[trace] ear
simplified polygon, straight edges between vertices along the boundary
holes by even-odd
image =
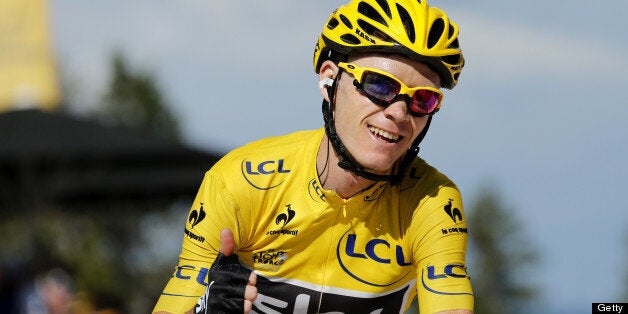
[[[320,91],[324,99],[329,102],[330,100],[328,94],[327,88],[332,86],[336,75],[338,72],[338,68],[336,64],[329,60],[325,60],[322,64],[319,71],[319,85]]]

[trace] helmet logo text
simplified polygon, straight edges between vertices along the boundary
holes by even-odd
[[[360,30],[361,29],[356,28],[356,34],[366,40],[374,44],[376,43],[374,39],[373,39],[365,33]]]

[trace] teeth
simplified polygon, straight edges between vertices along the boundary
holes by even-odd
[[[377,134],[383,137],[392,141],[396,141],[399,139],[399,135],[392,134],[384,130],[371,126],[369,126],[369,129],[372,133]]]

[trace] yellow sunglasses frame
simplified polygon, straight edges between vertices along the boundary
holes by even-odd
[[[339,62],[338,66],[352,75],[355,80],[354,85],[359,88],[357,89],[375,103],[382,106],[386,107],[394,102],[401,95],[405,95],[410,100],[412,100],[415,93],[420,90],[428,90],[438,94],[438,104],[432,112],[426,114],[418,113],[408,110],[414,116],[425,116],[432,115],[440,109],[444,95],[438,88],[427,86],[409,87],[391,74],[382,70],[368,67],[362,67],[352,63],[343,62]],[[371,95],[355,84],[356,81],[359,85],[362,85],[363,73],[369,71],[389,78],[399,83],[400,89],[399,93],[390,101],[383,100]]]

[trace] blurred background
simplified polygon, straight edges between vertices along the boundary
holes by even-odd
[[[331,11],[346,1],[148,1],[0,0],[0,313],[149,313],[177,263],[187,211],[205,170],[229,150],[262,137],[322,127],[320,96],[311,63],[314,44]],[[461,28],[460,40],[467,63],[456,88],[445,93],[445,100],[422,147],[421,156],[454,180],[463,193],[470,231],[469,268],[477,298],[477,313],[589,313],[592,302],[628,302],[628,204],[624,201],[628,184],[628,98],[624,90],[628,87],[628,38],[625,34],[628,5],[625,1],[467,1],[431,0],[431,5],[443,8]]]

